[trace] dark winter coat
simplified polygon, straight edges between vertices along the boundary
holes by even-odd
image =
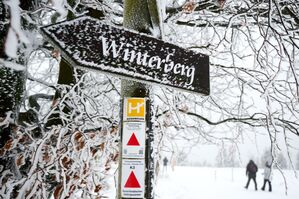
[[[250,161],[247,165],[246,170],[246,175],[248,175],[250,177],[256,177],[256,172],[257,174],[258,169],[257,165],[251,160]]]
[[[166,166],[167,166],[168,160],[166,157],[163,159],[163,165]]]

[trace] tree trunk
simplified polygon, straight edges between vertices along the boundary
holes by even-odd
[[[17,71],[10,68],[5,67],[4,64],[0,63],[0,78],[1,76],[0,85],[0,117],[5,117],[7,112],[12,111],[14,114],[14,119],[17,118],[19,110],[23,95],[25,82],[25,71]],[[0,5],[0,22],[1,20],[0,27],[0,59],[7,60],[8,58],[5,53],[5,48],[4,50],[6,36],[9,28],[9,24],[3,23],[2,22],[9,22],[9,15],[6,11],[7,9],[4,3],[1,0]],[[20,65],[21,64],[19,60]]]
[[[9,25],[10,16],[8,12],[8,8],[2,0],[0,3],[0,57],[1,60],[0,65],[0,124],[4,121],[5,117],[8,120],[0,126],[0,149],[11,137],[12,129],[15,124],[18,117],[21,104],[24,96],[25,84],[26,80],[25,71],[19,71],[9,68],[5,66],[4,62],[12,60],[6,56],[4,47],[5,47],[6,38],[10,24]],[[24,65],[24,57],[20,56],[17,60],[13,60],[19,64]],[[26,10],[27,6],[22,9]],[[26,5],[29,5],[28,1]]]
[[[154,198],[153,190],[154,172],[154,162],[152,154],[153,152],[153,145],[152,147],[154,137],[153,134],[151,118],[152,116],[150,94],[149,86],[145,84],[128,80],[123,79],[121,82],[122,87],[121,90],[121,97],[123,102],[125,97],[140,97],[148,99],[146,105],[147,108],[146,113],[146,140],[145,163],[146,170],[145,181],[145,198],[150,199]],[[156,0],[147,0],[146,2],[143,0],[126,0],[124,7],[124,20],[123,24],[125,28],[136,30],[140,32],[150,34],[150,30],[156,27],[160,27],[159,20],[158,10]],[[121,187],[119,184],[118,198],[121,198]],[[121,172],[119,174],[119,179],[121,179]],[[120,165],[119,170],[121,171],[121,167]],[[121,166],[121,160],[120,161]]]

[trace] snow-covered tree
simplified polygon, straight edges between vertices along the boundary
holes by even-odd
[[[229,146],[225,146],[224,143],[219,149],[218,153],[216,157],[216,166],[219,167],[236,167],[239,165],[238,160],[237,150],[236,149],[234,145]]]
[[[30,198],[36,196],[47,198],[53,194],[57,197],[70,197],[79,192],[83,198],[105,197],[107,188],[106,179],[117,157],[117,131],[119,111],[120,81],[114,78],[76,70],[61,58],[60,53],[38,34],[38,28],[44,25],[86,14],[121,26],[123,17],[123,1],[103,0],[68,1],[54,0],[50,1],[6,0],[0,2],[0,109],[1,163],[6,162],[1,168],[0,193],[3,198],[15,197]],[[238,143],[244,132],[268,132],[272,152],[279,150],[277,140],[280,135],[285,138],[287,150],[291,150],[292,146],[288,141],[299,135],[298,111],[299,107],[298,59],[299,49],[299,18],[298,14],[299,4],[298,0],[233,0],[219,1],[209,0],[181,1],[173,0],[161,1],[159,5],[164,16],[162,26],[163,40],[182,46],[187,49],[206,54],[210,56],[210,72],[211,92],[209,96],[203,96],[155,87],[154,100],[156,138],[164,141],[157,140],[157,149],[162,150],[171,142],[182,139],[188,142],[190,146],[209,143],[220,144],[223,140]],[[30,73],[30,68],[34,67],[47,69],[41,75],[36,68]],[[178,152],[180,147],[173,147]],[[98,168],[100,172],[92,170]]]
[[[0,90],[1,96],[0,105],[1,147],[0,151],[1,163],[0,173],[1,197],[8,198],[49,198],[53,195],[57,198],[71,198],[78,194],[83,198],[89,198],[104,197],[109,189],[114,188],[113,184],[107,184],[107,176],[113,177],[114,169],[110,169],[117,163],[118,153],[118,143],[119,83],[114,79],[92,73],[85,73],[74,69],[60,57],[59,52],[38,34],[38,28],[46,24],[73,17],[88,11],[95,17],[103,17],[102,2],[98,2],[98,6],[94,7],[97,2],[89,1],[78,4],[74,1],[22,1],[15,0],[11,1],[1,1],[1,44],[0,71],[1,79]],[[24,86],[27,79],[27,87]],[[25,43],[25,38],[29,39]]]
[[[273,162],[273,156],[270,150],[265,150],[262,155],[260,161],[261,165],[259,166],[264,167],[265,167],[266,162],[271,163]]]
[[[189,94],[184,94],[166,90],[164,95],[175,95],[170,99],[169,107],[162,109],[161,113],[170,112],[175,118],[173,126],[181,131],[194,132],[190,137],[196,137],[197,143],[220,143],[223,139],[239,143],[243,132],[267,132],[270,139],[268,146],[273,148],[273,152],[280,150],[277,141],[280,137],[284,137],[286,142],[290,139],[299,139],[294,135],[298,135],[298,66],[298,16],[296,12],[298,8],[298,1],[256,1],[252,0],[240,1],[224,1],[220,4],[208,1],[195,1],[192,10],[186,1],[172,1],[166,9],[166,17],[164,26],[165,40],[180,44],[185,47],[210,56],[211,93],[209,97],[200,97]],[[292,151],[292,143],[287,143],[287,149]]]
[[[277,158],[277,163],[279,167],[283,169],[287,169],[288,168],[288,164],[287,160],[283,154],[284,153],[280,153]]]
[[[288,162],[283,153],[281,152],[276,153],[272,154],[270,150],[265,150],[261,157],[260,162],[261,160],[261,166],[264,167],[265,167],[266,162],[271,163],[273,163],[275,168],[286,169],[288,168]],[[295,161],[294,162],[295,164]]]
[[[186,163],[188,155],[188,154],[182,150],[178,152],[177,157],[177,164],[180,165],[188,165]]]
[[[227,152],[226,148],[222,148],[224,147],[220,148],[216,157],[216,166],[219,167],[225,167],[226,159],[228,156],[227,157]]]

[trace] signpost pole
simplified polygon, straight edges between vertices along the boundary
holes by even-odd
[[[130,81],[126,81],[122,80],[121,90],[122,102],[122,107],[121,111],[123,116],[127,114],[126,106],[127,106],[128,99],[136,98],[145,99],[145,118],[143,122],[145,125],[145,136],[142,138],[145,139],[145,154],[143,154],[143,158],[135,159],[137,158],[128,158],[127,159],[128,155],[123,153],[124,150],[128,150],[123,148],[123,147],[130,142],[124,138],[132,135],[124,135],[126,133],[125,123],[129,123],[128,120],[130,119],[125,119],[125,117],[122,117],[122,124],[120,150],[119,172],[118,199],[123,199],[127,197],[122,197],[122,192],[124,188],[124,185],[128,179],[122,177],[127,174],[123,173],[124,169],[122,163],[127,160],[143,160],[145,163],[145,168],[143,168],[143,176],[145,172],[145,176],[144,181],[140,183],[144,190],[144,196],[135,198],[140,198],[153,199],[153,194],[152,196],[153,190],[152,179],[154,179],[153,170],[153,159],[151,155],[153,148],[152,144],[153,138],[151,119],[149,92],[149,86],[138,82]],[[142,142],[137,135],[138,142]],[[132,120],[137,123],[142,121]],[[140,133],[135,131],[134,131],[136,133]]]
[[[143,182],[145,185],[144,195],[142,198],[150,199],[154,199],[153,192],[154,166],[154,160],[152,155],[153,151],[153,146],[152,146],[154,138],[151,119],[152,114],[151,109],[150,90],[148,85],[142,83],[121,79],[121,92],[122,104],[121,113],[124,109],[124,101],[125,97],[138,97],[145,98],[146,104],[146,110],[145,121],[146,127],[145,156],[145,182]],[[153,26],[151,19],[149,8],[149,5],[142,0],[126,0],[124,8],[124,27],[142,32],[147,32],[148,27]],[[123,158],[121,154],[120,161],[119,176],[122,176],[122,165]],[[119,183],[118,190],[118,198],[121,199],[121,183]],[[123,135],[124,131],[123,127],[124,121],[122,121],[122,128],[121,132],[122,140],[123,143]],[[119,182],[121,182],[121,177],[119,177]],[[121,147],[124,144],[120,143]],[[127,114],[123,112],[122,114]],[[119,151],[122,153],[122,150]]]
[[[146,145],[145,157],[146,171],[146,175],[145,180],[146,185],[145,198],[153,199],[154,197],[153,182],[154,184],[154,162],[153,153],[154,135],[152,126],[153,124],[151,120],[153,116],[152,113],[153,113],[151,107],[151,101],[150,99],[146,101],[147,112],[146,117],[147,134]]]

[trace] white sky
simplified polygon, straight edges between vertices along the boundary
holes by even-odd
[[[266,133],[262,133],[256,134],[252,132],[243,133],[244,143],[238,145],[240,153],[241,166],[245,166],[248,162],[250,158],[256,161],[260,161],[260,157],[263,155],[264,151],[270,148],[270,142],[269,137]],[[198,145],[192,149],[188,157],[188,161],[192,164],[199,162],[207,161],[209,163],[213,165],[215,163],[216,157],[220,147],[215,145]],[[296,164],[296,158],[299,151],[299,137],[292,134],[288,134],[289,142],[293,147],[297,147],[290,150],[293,159]],[[279,146],[284,154],[285,158],[287,158],[286,149],[286,145],[285,145],[283,136],[278,136],[278,140]]]

